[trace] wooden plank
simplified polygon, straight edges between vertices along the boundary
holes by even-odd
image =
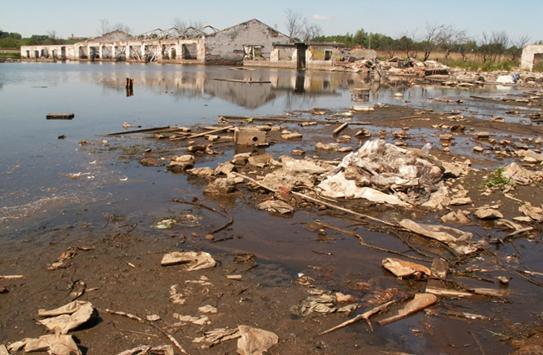
[[[116,132],[108,134],[106,135],[109,136],[115,136],[129,134],[144,133],[149,132],[153,132],[171,129],[173,128],[169,126],[163,126],[161,127],[156,127],[127,131]]]
[[[46,115],[46,119],[49,120],[72,120],[75,116],[75,114],[73,113],[49,113]]]
[[[346,122],[344,123],[339,126],[333,131],[333,135],[337,135],[338,134],[349,125],[349,122]]]

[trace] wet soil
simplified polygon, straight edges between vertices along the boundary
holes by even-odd
[[[67,179],[84,193],[99,192],[86,199],[58,198],[25,208],[3,210],[2,228],[6,237],[0,240],[0,274],[23,274],[23,280],[0,280],[7,292],[0,294],[0,344],[45,334],[44,328],[36,323],[37,309],[58,307],[70,301],[71,286],[79,279],[85,282],[87,290],[79,299],[91,301],[97,310],[92,321],[73,331],[82,351],[89,354],[113,354],[142,344],[157,345],[170,343],[156,328],[105,312],[105,308],[143,316],[157,313],[161,318],[156,324],[174,336],[191,353],[236,353],[236,340],[225,342],[205,350],[191,341],[207,330],[244,324],[276,332],[280,341],[270,352],[276,354],[396,352],[425,353],[507,353],[526,345],[537,349],[541,317],[540,301],[543,294],[541,277],[521,272],[542,270],[541,224],[527,223],[534,231],[500,241],[511,232],[494,221],[480,221],[473,217],[468,225],[451,225],[473,233],[477,241],[485,242],[486,248],[468,259],[457,258],[437,243],[405,232],[296,200],[296,212],[288,218],[255,209],[256,204],[272,195],[242,183],[233,194],[217,196],[202,193],[207,180],[168,172],[160,158],[185,153],[186,143],[157,140],[150,134],[91,139],[80,148],[94,162],[87,172],[95,178]],[[346,207],[389,221],[407,218],[426,223],[441,223],[439,218],[450,210],[472,210],[487,204],[498,205],[506,220],[520,215],[518,208],[525,201],[541,206],[542,184],[519,186],[507,193],[500,189],[489,190],[484,186],[491,171],[519,159],[513,155],[517,145],[539,151],[542,145],[534,140],[543,133],[541,126],[507,122],[496,122],[452,113],[426,110],[405,104],[378,108],[373,112],[354,114],[351,120],[369,122],[362,126],[350,126],[340,133],[353,138],[340,144],[356,148],[368,138],[355,138],[355,133],[362,127],[392,143],[399,140],[393,134],[402,128],[408,135],[400,141],[415,149],[432,142],[432,154],[445,162],[470,160],[474,169],[466,176],[451,180],[451,186],[463,185],[473,202],[467,206],[455,206],[443,211],[393,208],[364,201],[346,201]],[[508,297],[440,298],[432,313],[421,312],[395,323],[370,330],[364,321],[324,336],[319,333],[367,309],[389,291],[401,299],[425,290],[426,280],[400,280],[382,268],[381,259],[395,255],[363,246],[351,235],[323,227],[322,223],[360,234],[367,243],[394,251],[428,266],[436,255],[449,259],[455,282],[468,286],[509,290]],[[306,156],[327,160],[340,160],[346,153],[318,151],[315,142],[331,143],[337,141],[332,132],[338,124],[310,126],[280,122],[281,127],[303,133],[303,139],[288,141],[277,138],[265,151],[275,157],[302,148]],[[312,287],[353,295],[360,309],[349,315],[342,313],[300,315],[299,306],[313,288],[301,281],[308,275]],[[219,262],[215,268],[189,272],[181,266],[160,267],[161,255],[174,250],[205,250]],[[211,324],[174,326],[173,313],[198,315],[198,307],[209,304],[218,308],[218,313],[209,315]],[[238,153],[231,143],[214,144],[217,155],[198,154],[196,166],[215,166]],[[65,268],[52,271],[46,268],[68,247],[78,251]],[[169,299],[170,286],[178,284],[186,298],[185,305],[173,304]],[[214,208],[233,218],[233,224],[209,237],[208,233],[225,224],[226,218],[197,204]],[[166,217],[182,221],[169,230],[158,230],[152,226]],[[451,316],[447,311],[481,314],[489,319],[473,320]],[[307,111],[290,113],[289,117],[320,119],[324,117]],[[450,132],[455,138],[444,152],[439,135]],[[159,166],[143,167],[139,162],[144,157],[158,158]],[[476,131],[487,131],[495,141],[475,138]],[[509,285],[501,285],[496,276],[511,277]],[[186,282],[208,277],[210,285]],[[241,282],[227,279],[230,274],[242,274]],[[483,154],[472,151],[475,144],[485,146]],[[236,125],[253,125],[257,122],[237,121]],[[245,173],[263,174],[255,167]],[[524,164],[534,171],[541,166]],[[498,142],[505,139],[512,142],[504,146]],[[461,124],[463,130],[450,129]],[[173,202],[177,198],[190,203]],[[114,203],[108,196],[116,194]]]

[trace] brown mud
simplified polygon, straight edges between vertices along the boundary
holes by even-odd
[[[295,210],[293,216],[281,216],[256,209],[257,204],[273,195],[244,182],[227,195],[203,194],[207,179],[166,172],[167,161],[160,158],[186,153],[187,142],[156,138],[153,134],[127,135],[89,142],[80,148],[98,162],[99,170],[106,176],[110,165],[125,166],[129,184],[120,192],[127,200],[112,206],[100,199],[91,202],[69,201],[60,206],[46,204],[29,212],[5,211],[1,225],[13,234],[0,241],[0,275],[23,274],[22,280],[0,280],[0,333],[0,345],[46,333],[36,321],[38,308],[53,308],[69,302],[71,288],[77,280],[85,281],[86,291],[79,299],[91,301],[97,311],[91,321],[72,332],[84,354],[113,354],[144,344],[153,345],[170,344],[169,340],[152,326],[107,313],[105,308],[144,316],[158,313],[161,319],[154,323],[175,337],[189,353],[236,353],[236,341],[227,341],[206,350],[191,341],[208,330],[245,324],[275,332],[280,342],[269,351],[275,354],[300,354],[315,353],[338,354],[359,352],[384,353],[509,353],[519,348],[541,351],[541,306],[543,278],[535,272],[543,271],[540,222],[519,223],[534,230],[509,237],[511,231],[495,221],[480,221],[471,214],[482,205],[496,205],[507,221],[521,215],[518,208],[526,202],[540,207],[543,188],[541,182],[510,188],[488,189],[485,185],[494,170],[516,161],[531,170],[541,171],[541,164],[522,163],[514,153],[519,148],[541,152],[542,126],[484,120],[456,114],[399,106],[378,107],[374,112],[353,113],[352,122],[363,121],[368,125],[350,125],[338,135],[350,135],[339,144],[355,149],[369,137],[355,137],[356,132],[365,127],[371,135],[415,149],[431,142],[433,155],[443,161],[472,162],[469,174],[451,180],[451,188],[462,184],[473,202],[436,211],[417,207],[407,209],[376,204],[365,200],[341,201],[341,205],[389,222],[406,218],[420,222],[441,224],[440,217],[451,211],[468,211],[470,223],[449,225],[471,232],[485,247],[470,257],[458,258],[440,244],[396,228],[361,219],[294,198]],[[400,252],[406,259],[430,266],[434,257],[441,256],[450,261],[453,282],[469,288],[482,287],[508,291],[505,297],[474,296],[467,298],[442,298],[431,308],[386,326],[376,325],[383,315],[372,318],[373,332],[363,321],[323,336],[318,334],[391,297],[400,301],[425,290],[427,279],[398,279],[381,267],[381,259],[396,256],[384,250]],[[269,122],[303,134],[303,139],[285,140],[272,134],[270,147],[257,149],[279,157],[296,149],[305,151],[305,156],[337,162],[347,153],[317,150],[314,144],[337,142],[332,133],[338,124],[302,125],[285,121],[294,117],[323,122],[323,117],[337,119],[342,112],[312,112],[291,112],[283,122]],[[352,313],[300,314],[300,304],[314,288],[353,296],[358,309]],[[207,250],[219,262],[215,268],[189,272],[181,266],[160,266],[161,255],[174,250]],[[212,143],[217,155],[196,154],[196,167],[214,167],[240,153],[230,141]],[[209,315],[210,324],[174,326],[173,314],[198,315],[198,307],[209,304],[217,308],[219,313]],[[77,251],[62,269],[48,271],[48,267],[66,249]],[[183,305],[169,301],[171,285],[177,285],[187,300]],[[172,229],[156,230],[156,223],[169,217],[179,221]],[[241,169],[244,174],[261,175],[271,167]],[[239,126],[265,124],[248,119],[227,123]],[[464,312],[480,315],[485,319],[467,319],[453,315]],[[143,167],[139,162],[144,158],[156,159],[157,166]],[[365,242],[382,249],[364,247],[352,233],[362,236]],[[453,134],[452,142],[444,145],[439,134]],[[210,232],[224,226],[231,216],[233,223],[210,236]],[[497,276],[511,278],[507,286],[498,282]],[[490,138],[476,138],[479,131],[488,131]],[[210,144],[203,138],[196,138],[194,144]],[[484,147],[483,153],[474,152],[475,145]],[[240,281],[225,278],[240,273]],[[201,127],[190,127],[194,132],[206,131]]]

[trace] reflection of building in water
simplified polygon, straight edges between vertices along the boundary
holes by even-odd
[[[124,92],[126,77],[133,78],[137,97],[138,87],[143,87],[160,94],[166,93],[174,96],[197,97],[207,96],[220,98],[246,108],[254,109],[274,100],[280,96],[293,94],[308,97],[339,95],[341,90],[347,90],[356,82],[360,80],[355,73],[337,73],[321,71],[300,71],[277,69],[262,69],[238,70],[223,68],[215,68],[215,70],[206,70],[206,67],[191,67],[191,70],[160,71],[144,70],[134,72],[121,70],[109,71],[84,71],[80,74],[85,81],[96,82],[105,87]],[[213,80],[226,77],[233,79],[248,81],[271,81],[267,84],[252,84]]]

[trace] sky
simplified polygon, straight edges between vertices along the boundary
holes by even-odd
[[[222,28],[254,18],[258,19],[285,32],[285,11],[290,9],[303,15],[312,23],[319,24],[324,34],[337,34],[352,33],[361,28],[369,32],[379,32],[395,37],[407,34],[419,38],[423,36],[427,25],[441,24],[450,25],[465,31],[473,38],[479,38],[483,32],[505,31],[515,40],[526,34],[532,42],[543,40],[543,27],[541,23],[543,0],[454,0],[450,1],[428,0],[297,0],[250,1],[232,0],[145,0],[94,0],[90,1],[72,0],[0,0],[0,30],[20,33],[26,36],[33,34],[45,34],[54,30],[59,37],[78,36],[94,36],[99,34],[101,20],[106,18],[111,24],[120,23],[127,25],[136,35],[157,28],[170,28],[177,18],[182,21],[196,21]]]

